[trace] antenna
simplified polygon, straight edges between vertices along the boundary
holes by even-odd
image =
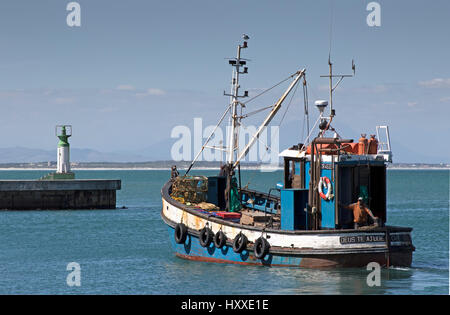
[[[336,116],[335,115],[335,111],[333,108],[333,92],[345,77],[352,77],[355,75],[355,71],[356,67],[353,58],[352,61],[352,66],[353,74],[341,74],[333,75],[333,71],[332,68],[333,64],[331,63],[330,54],[328,60],[329,70],[329,74],[327,75],[322,75],[319,77],[328,77],[329,79],[330,99],[329,103],[330,105],[330,117]],[[333,86],[333,78],[339,78],[338,82]]]
[[[330,21],[329,38],[329,57],[328,59],[330,64],[331,55],[332,41],[332,34],[333,16],[334,2],[335,1],[331,0],[330,7],[331,5],[330,12]]]
[[[329,42],[329,52],[328,59],[329,71],[329,75],[322,75],[319,77],[327,77],[329,78],[330,92],[329,100],[330,110],[330,117],[336,116],[335,115],[335,111],[333,108],[333,92],[337,87],[343,79],[345,77],[351,77],[355,75],[355,66],[353,58],[352,61],[352,65],[353,75],[344,75],[346,74],[333,75],[331,57],[332,35],[333,13],[334,5],[334,1],[332,0],[330,2],[330,19]],[[338,77],[339,79],[333,88],[333,79],[334,77]]]

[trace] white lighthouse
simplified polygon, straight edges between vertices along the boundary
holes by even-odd
[[[55,128],[55,134],[59,139],[57,150],[57,168],[56,172],[49,174],[40,178],[40,180],[69,180],[75,178],[75,173],[71,172],[70,165],[70,146],[68,140],[68,138],[72,136],[72,125],[57,125]]]
[[[55,128],[55,133],[59,140],[57,151],[57,169],[56,173],[53,173],[52,179],[74,179],[74,173],[71,172],[70,165],[70,145],[67,139],[72,136],[72,125],[57,125]]]
[[[57,153],[57,173],[70,173],[70,147],[68,139],[71,135],[72,127],[69,125],[56,126],[56,135],[60,140],[58,144]],[[60,132],[58,132],[60,126]]]

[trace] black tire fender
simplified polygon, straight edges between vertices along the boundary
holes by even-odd
[[[254,246],[254,254],[256,258],[260,259],[264,259],[265,257],[268,253],[270,248],[270,244],[269,243],[265,238],[261,236],[255,241]]]
[[[187,226],[182,223],[178,223],[177,225],[176,223],[175,229],[174,236],[176,243],[181,244],[185,242],[187,237]]]
[[[214,244],[216,248],[220,249],[224,246],[225,246],[227,239],[226,235],[221,231],[219,231],[215,234],[214,239]]]
[[[241,232],[234,238],[233,243],[233,251],[236,253],[241,253],[242,251],[246,249],[248,241],[247,237]]]
[[[201,246],[204,247],[208,247],[211,243],[213,240],[214,234],[210,228],[206,227],[204,227],[201,231],[200,229],[199,241]]]

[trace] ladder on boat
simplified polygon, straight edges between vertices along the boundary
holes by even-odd
[[[384,125],[380,126],[376,126],[376,130],[378,141],[378,143],[377,154],[382,155],[387,155],[389,160],[387,161],[392,162],[392,155],[390,139],[389,131],[389,127],[387,125]],[[380,137],[380,134],[383,134],[383,138]],[[384,130],[384,135],[383,133]]]

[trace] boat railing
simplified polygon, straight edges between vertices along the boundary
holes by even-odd
[[[262,192],[246,188],[242,188],[239,190],[241,198],[241,203],[244,207],[255,210],[262,211],[267,213],[276,214],[279,208],[280,202],[280,197],[272,194],[272,189],[267,193]]]

